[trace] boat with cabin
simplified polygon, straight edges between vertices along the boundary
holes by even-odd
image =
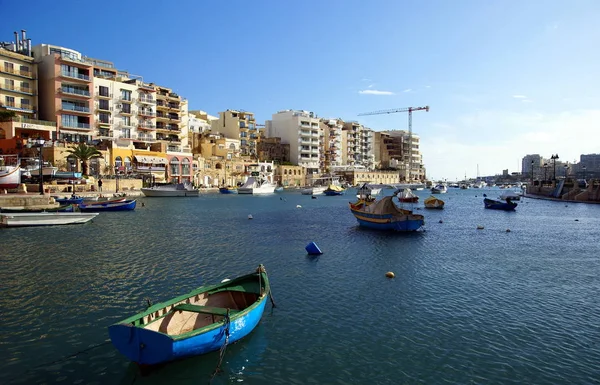
[[[437,184],[431,189],[431,193],[434,194],[442,194],[447,193],[448,189],[446,184]]]
[[[19,159],[18,155],[14,155],[0,155],[0,189],[15,189],[20,185],[21,181],[21,175]]]
[[[247,171],[250,175],[244,184],[237,189],[238,194],[267,194],[274,193],[277,186],[274,181],[274,166],[273,162],[259,162],[255,164],[251,164],[247,166]]]
[[[185,182],[182,183],[157,184],[151,187],[141,188],[142,193],[147,197],[197,197],[199,194],[199,190],[194,187],[190,182]]]

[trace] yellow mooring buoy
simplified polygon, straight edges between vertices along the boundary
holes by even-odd
[[[395,274],[394,273],[390,271],[391,272],[388,272],[384,275],[388,278],[394,278],[395,276]]]

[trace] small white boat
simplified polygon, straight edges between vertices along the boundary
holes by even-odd
[[[199,190],[195,188],[189,183],[177,183],[179,184],[174,184],[158,185],[151,187],[141,189],[142,193],[147,197],[191,197],[199,195]]]
[[[300,191],[302,195],[319,195],[324,193],[324,192],[327,188],[327,186],[313,186],[311,187],[304,188]]]
[[[431,193],[434,194],[438,194],[447,193],[447,186],[444,184],[438,184],[431,189]]]
[[[274,193],[277,185],[274,181],[274,164],[271,162],[258,162],[260,163],[248,165],[247,170],[251,175],[242,186],[237,189],[238,194],[267,194]]]
[[[513,200],[511,201],[516,201],[520,200],[521,194],[515,191],[504,191],[499,197],[500,200],[504,201],[508,199]]]
[[[65,225],[72,224],[81,224],[89,221],[96,217],[99,213],[64,212],[41,212],[39,213],[12,213],[0,214],[0,227],[14,227],[37,226]]]
[[[21,175],[18,157],[17,155],[0,155],[0,188],[5,189],[13,189],[18,187],[21,182]]]

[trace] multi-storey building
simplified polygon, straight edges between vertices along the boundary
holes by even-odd
[[[264,135],[264,129],[260,129],[256,124],[255,118],[253,113],[241,110],[229,110],[219,113],[219,118],[211,122],[211,128],[213,132],[220,133],[229,138],[236,139],[240,139],[241,147],[241,155],[256,158],[257,154],[257,144]]]
[[[342,135],[344,122],[340,119],[321,119],[320,125],[323,133],[323,142],[320,165],[320,169],[324,172],[327,173],[331,171],[331,167],[342,166]]]
[[[290,161],[290,145],[287,143],[282,143],[281,138],[277,137],[271,137],[267,138],[262,138],[258,145],[257,150],[258,158],[265,161],[273,161],[280,164]]]
[[[370,129],[355,121],[344,122],[343,128],[344,136],[342,140],[346,145],[342,154],[342,160],[345,165],[352,166],[361,166],[370,170],[374,168],[375,160],[373,149],[373,130]]]
[[[524,176],[526,176],[531,179],[539,178],[543,170],[544,159],[538,154],[529,154],[522,158],[521,173]]]
[[[426,176],[426,170],[423,164],[422,155],[420,151],[420,139],[418,135],[412,134],[412,152],[410,148],[411,139],[408,132],[403,130],[390,130],[388,131],[376,132],[374,138],[376,159],[382,169],[392,168],[400,170],[400,181],[424,181]],[[412,165],[412,171],[408,171]],[[412,161],[409,159],[412,154]]]
[[[312,112],[300,110],[283,110],[272,115],[272,120],[266,121],[266,129],[268,137],[280,137],[283,143],[290,143],[290,162],[295,165],[306,167],[308,175],[316,174],[320,174],[320,159],[323,137],[323,132],[320,126],[320,119]]]
[[[38,80],[37,67],[31,52],[31,39],[26,39],[26,33],[23,29],[20,36],[15,32],[15,42],[0,42],[0,112],[2,116],[0,123],[0,139],[5,141],[1,148],[6,152],[17,152],[17,140],[21,146],[24,140],[41,137],[49,140],[52,133],[56,131],[56,126],[54,122],[43,121],[39,119],[38,94]]]

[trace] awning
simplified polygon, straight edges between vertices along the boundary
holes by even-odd
[[[161,164],[165,165],[169,163],[168,162],[166,158],[160,157],[152,156],[134,155],[135,158],[138,162],[148,164]]]

